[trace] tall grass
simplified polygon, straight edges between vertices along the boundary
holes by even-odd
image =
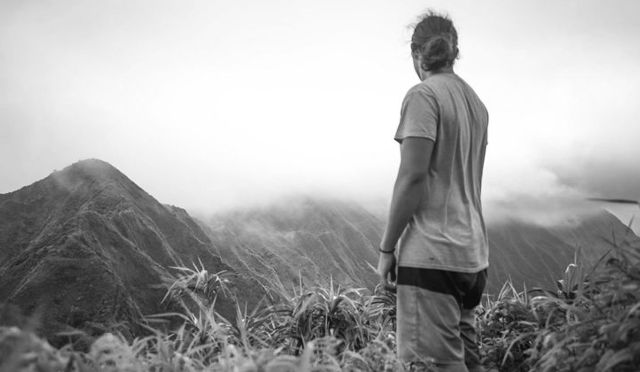
[[[140,325],[149,331],[145,336],[134,338],[118,332],[107,333],[92,342],[89,352],[74,351],[71,344],[57,350],[35,335],[30,328],[0,327],[0,372],[29,371],[151,371],[155,372],[184,371],[397,371],[406,369],[396,358],[395,329],[395,294],[377,289],[373,292],[360,288],[345,288],[331,282],[328,287],[299,288],[292,293],[271,293],[251,310],[237,302],[234,319],[227,319],[216,312],[215,304],[219,295],[231,296],[227,285],[232,278],[226,272],[210,273],[201,263],[190,268],[178,267],[174,278],[167,281],[165,298],[180,303],[181,311],[147,316]],[[586,272],[578,253],[554,289],[532,289],[519,291],[508,281],[496,297],[486,297],[477,312],[482,343],[481,350],[485,366],[502,371],[640,371],[640,252],[635,248],[615,246],[601,261],[597,269]],[[177,324],[177,328],[168,328],[168,324]]]
[[[586,271],[577,253],[573,263],[569,264],[557,286],[557,290],[540,289],[518,292],[510,282],[506,282],[496,300],[487,299],[480,310],[483,345],[485,352],[485,364],[497,368],[501,371],[619,371],[640,371],[640,253],[637,247],[631,247],[613,239],[611,251],[603,256],[592,270]]]

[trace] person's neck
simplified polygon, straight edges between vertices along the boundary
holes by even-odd
[[[423,81],[430,77],[434,75],[445,73],[452,73],[454,72],[452,66],[448,66],[435,70],[428,71],[422,70],[422,78],[421,80]]]

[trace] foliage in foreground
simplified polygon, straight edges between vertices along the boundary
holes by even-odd
[[[193,269],[179,268],[180,275],[169,285],[167,295],[183,305],[183,312],[156,315],[147,319],[144,325],[150,332],[147,336],[128,340],[118,334],[107,333],[94,341],[87,353],[74,350],[71,345],[56,350],[30,332],[14,328],[0,328],[0,371],[155,371],[397,371],[406,368],[395,358],[395,299],[392,293],[382,292],[370,293],[365,290],[331,285],[327,288],[299,289],[292,294],[275,293],[251,312],[237,304],[235,320],[226,320],[213,310],[217,295],[229,295],[226,273],[210,274],[200,266]],[[616,249],[605,258],[597,270],[586,272],[578,260],[569,266],[555,291],[537,289],[519,292],[507,282],[496,299],[487,298],[478,310],[484,365],[503,371],[640,371],[640,251]],[[181,327],[165,332],[167,319],[180,318]]]
[[[624,249],[614,248],[614,254],[603,257],[604,263],[587,273],[577,261],[567,267],[563,279],[558,281],[558,291],[552,291],[537,289],[518,293],[510,283],[506,283],[496,301],[488,300],[481,312],[480,325],[486,364],[499,367],[500,371],[577,371],[581,372],[602,371],[640,371],[640,251],[636,249]]]
[[[182,303],[183,312],[159,314],[147,318],[144,325],[148,330],[149,336],[128,340],[120,334],[107,333],[94,341],[87,353],[74,350],[70,344],[58,350],[29,332],[15,328],[0,328],[0,371],[155,371],[394,371],[404,369],[395,356],[395,340],[393,330],[395,326],[395,299],[392,293],[368,293],[365,289],[345,288],[331,284],[328,288],[301,289],[292,294],[274,293],[250,313],[236,302],[236,315],[234,320],[227,320],[214,310],[216,296],[231,294],[226,287],[228,279],[220,273],[208,273],[201,267],[194,266],[194,270],[186,268],[177,268],[181,274],[168,287],[167,297]],[[182,326],[170,331],[161,331],[172,318],[179,318]]]

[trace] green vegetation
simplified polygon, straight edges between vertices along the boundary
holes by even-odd
[[[250,312],[237,303],[235,319],[224,319],[214,309],[217,296],[233,296],[226,286],[232,278],[224,272],[208,273],[201,264],[192,268],[176,268],[176,277],[167,282],[167,299],[181,303],[182,312],[159,314],[146,318],[142,326],[149,330],[145,337],[127,338],[120,332],[107,333],[94,341],[88,350],[76,351],[70,344],[57,350],[29,331],[29,324],[23,330],[13,327],[0,327],[0,372],[11,371],[258,371],[397,371],[406,368],[395,358],[395,299],[393,293],[335,286],[332,282],[327,288],[298,288],[292,293],[272,293]],[[517,291],[511,283],[506,283],[497,298],[487,297],[478,311],[484,361],[486,367],[504,371],[639,371],[640,365],[640,251],[629,249],[615,249],[602,259],[597,269],[586,272],[578,259],[568,267],[556,290]],[[170,329],[169,324],[181,324]]]

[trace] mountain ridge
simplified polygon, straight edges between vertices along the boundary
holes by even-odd
[[[356,203],[326,198],[300,197],[285,199],[278,203],[217,214],[207,219],[194,219],[185,209],[161,203],[114,167],[103,161],[94,159],[78,162],[41,180],[12,192],[0,195],[0,301],[15,304],[28,315],[44,305],[43,333],[55,342],[58,332],[75,328],[98,334],[111,324],[123,321],[133,323],[143,315],[169,310],[170,304],[160,303],[166,291],[159,286],[171,272],[170,266],[187,266],[200,261],[209,272],[226,271],[235,275],[230,285],[233,292],[250,307],[256,304],[268,289],[289,293],[301,283],[306,286],[335,284],[373,289],[378,280],[374,270],[378,255],[377,249],[384,226],[384,219]],[[585,253],[585,263],[592,264],[610,248],[613,236],[628,236],[629,244],[640,244],[640,239],[610,213],[599,213],[592,216],[583,216],[572,225],[542,226],[514,219],[489,226],[490,262],[488,293],[496,294],[506,279],[511,278],[518,289],[525,282],[528,288],[539,286],[552,289],[567,265],[572,262],[577,246]],[[221,297],[216,304],[219,311],[227,318],[235,317],[235,304],[232,299]]]
[[[88,323],[104,326],[125,320],[134,323],[144,315],[170,310],[172,305],[160,303],[166,290],[161,288],[163,280],[170,275],[170,266],[182,266],[201,261],[213,272],[234,270],[225,264],[215,253],[210,240],[184,210],[163,205],[109,164],[98,160],[89,160],[76,163],[33,184],[0,197],[0,298],[17,305],[26,313],[31,313],[39,307],[46,307],[43,332],[54,339],[56,333],[70,327],[84,329]],[[254,304],[262,293],[252,280],[239,277],[233,283],[239,290],[255,295],[246,297]],[[219,298],[218,311],[233,319],[235,306],[230,299]]]
[[[279,204],[253,209],[247,209],[213,217],[203,224],[208,227],[207,231],[217,247],[227,248],[220,252],[222,258],[232,266],[241,268],[246,275],[256,275],[266,281],[275,281],[280,289],[300,280],[310,285],[326,285],[332,280],[340,284],[361,286],[366,283],[369,288],[376,282],[376,273],[367,265],[377,258],[377,245],[381,232],[377,227],[380,223],[375,216],[368,213],[356,204],[332,201],[325,199],[319,201],[312,198],[298,197]],[[278,270],[272,270],[271,266],[276,266]]]
[[[219,253],[230,266],[245,268],[244,272],[249,275],[248,269],[252,269],[261,280],[272,280],[276,282],[294,282],[298,276],[309,285],[325,285],[332,279],[348,277],[350,285],[372,289],[379,281],[371,268],[376,266],[378,253],[377,249],[385,223],[383,218],[365,208],[336,200],[309,201],[304,198],[294,198],[254,209],[245,209],[241,212],[224,213],[205,221],[205,230],[218,245],[231,249]],[[580,258],[586,267],[595,264],[611,247],[613,242],[607,237],[620,236],[619,243],[640,245],[640,239],[611,213],[604,211],[594,211],[577,219],[550,226],[530,222],[518,217],[504,218],[489,225],[490,263],[487,293],[496,295],[506,280],[511,280],[517,288],[534,287],[555,288],[555,282],[574,259],[578,248],[582,252]],[[281,251],[297,252],[295,245],[305,245],[304,236],[319,234],[323,226],[346,226],[343,232],[336,228],[323,230],[334,230],[323,239],[343,247],[359,246],[356,260],[365,261],[361,272],[340,264],[339,260],[314,260],[303,266],[303,259],[282,257],[276,252]],[[262,257],[267,262],[275,256],[282,258],[275,266],[306,268],[307,275],[265,268],[257,257]],[[361,239],[350,240],[344,231],[350,231],[349,227],[354,227]],[[308,241],[305,252],[313,252],[316,245]],[[323,272],[327,272],[323,278],[318,277]]]

